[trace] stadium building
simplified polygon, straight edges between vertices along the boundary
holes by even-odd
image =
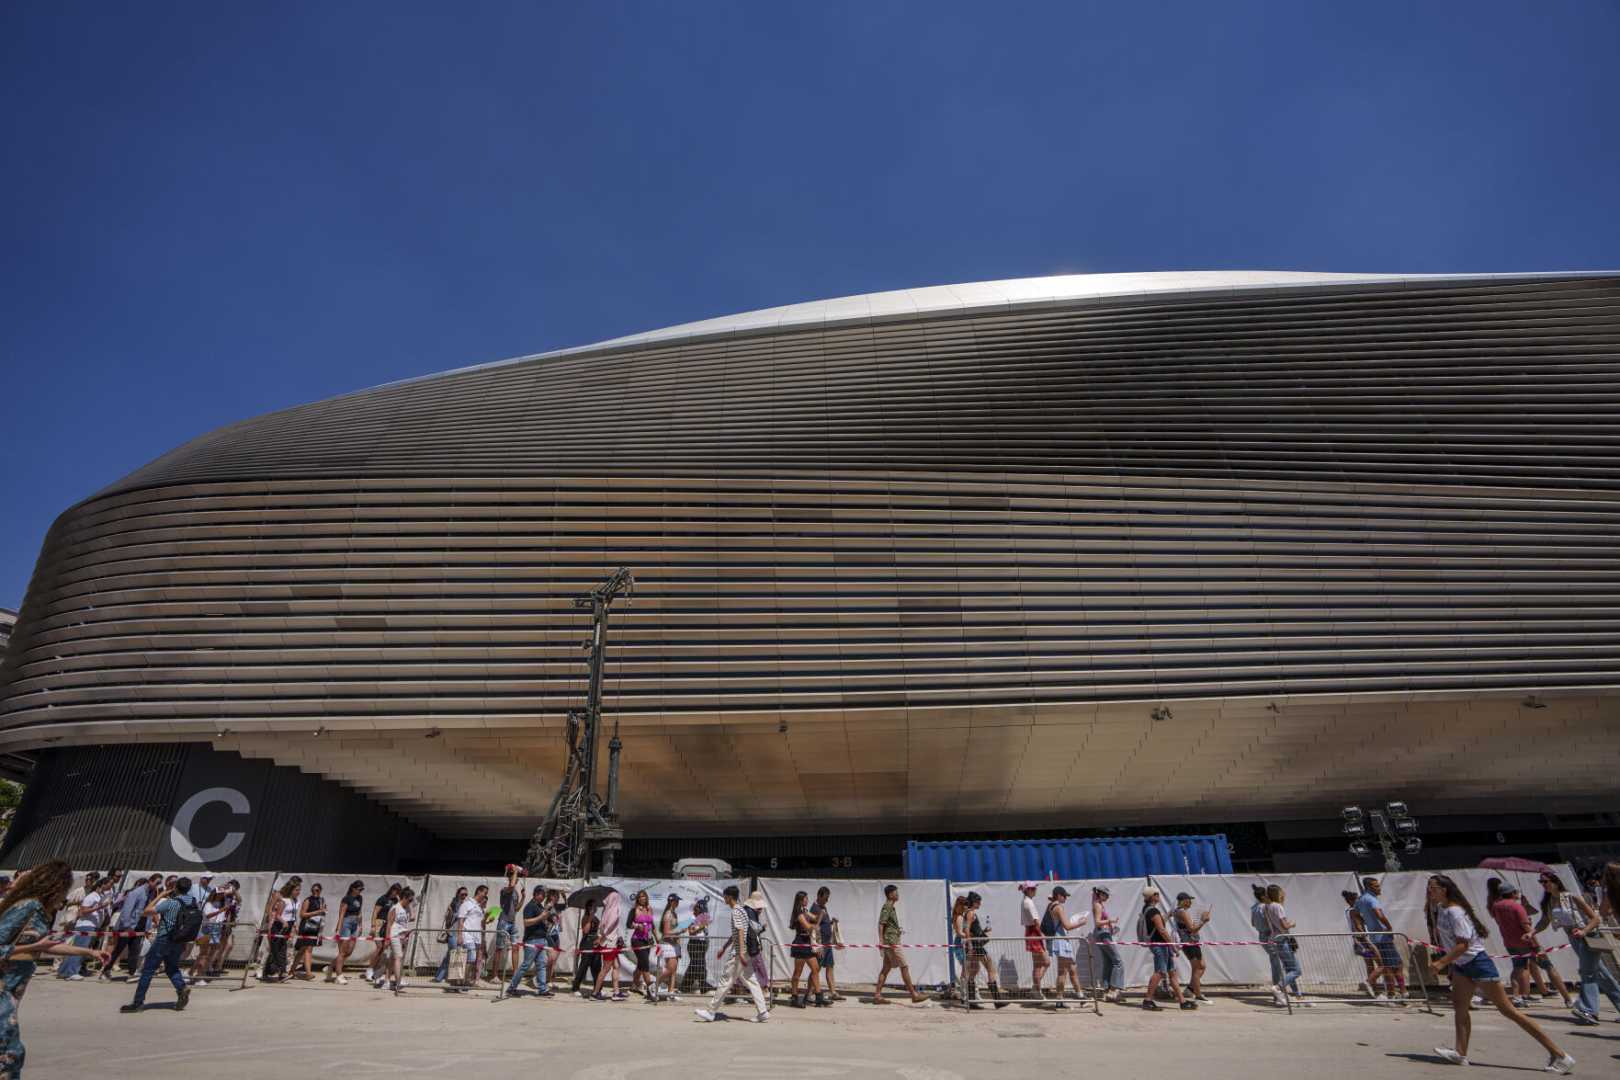
[[[631,840],[704,855],[704,838],[763,836],[836,858],[864,838],[1335,818],[1343,804],[1400,797],[1425,814],[1586,813],[1620,806],[1620,277],[1594,274],[1431,277],[1221,272],[1064,276],[900,291],[782,307],[405,381],[244,421],[196,438],[66,511],[49,531],[0,674],[0,752],[29,752],[39,763],[4,857],[254,866],[400,864],[452,847],[520,853],[558,783],[565,713],[584,696],[586,619],[572,601],[621,565],[636,573],[634,604],[614,609],[605,702],[624,739],[622,813]]]

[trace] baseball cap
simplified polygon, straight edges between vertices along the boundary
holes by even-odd
[[[1193,895],[1184,891],[1178,893],[1176,897],[1177,901],[1189,901],[1194,899]]]
[[[1027,880],[1019,883],[1018,888],[1021,892],[1030,890],[1038,887],[1036,882]]]
[[[1100,885],[1095,885],[1093,888],[1094,893],[1107,897],[1111,896],[1110,890],[1106,886]]]
[[[1061,886],[1057,886],[1052,891],[1051,895],[1054,897],[1068,898],[1069,894],[1065,888]]]

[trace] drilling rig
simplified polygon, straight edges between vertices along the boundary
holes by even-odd
[[[610,742],[606,801],[596,794],[597,745],[602,723],[602,687],[609,611],[616,599],[630,600],[635,581],[629,569],[622,567],[588,594],[574,598],[575,608],[591,610],[592,632],[589,642],[589,678],[585,707],[568,712],[566,730],[566,756],[560,784],[544,821],[533,837],[524,863],[531,877],[577,878],[589,875],[593,851],[603,852],[603,873],[613,874],[615,853],[622,849],[623,833],[617,814],[620,741],[616,720]]]

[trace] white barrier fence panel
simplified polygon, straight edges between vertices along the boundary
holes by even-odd
[[[895,884],[900,890],[897,913],[904,932],[903,945],[936,947],[909,947],[902,950],[916,985],[942,985],[952,981],[948,953],[948,915],[947,882],[935,879],[843,880],[760,878],[760,886],[766,897],[769,923],[775,940],[787,946],[795,937],[788,922],[796,892],[805,891],[811,904],[823,884],[832,891],[827,910],[836,918],[846,947],[835,954],[835,970],[839,986],[874,983],[882,964],[878,923],[887,884]],[[900,986],[898,971],[890,973],[890,986]],[[791,972],[791,959],[785,967]]]

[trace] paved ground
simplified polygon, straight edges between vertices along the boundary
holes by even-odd
[[[834,1080],[1009,1080],[1036,1075],[1069,1076],[1096,1068],[1120,1080],[1142,1077],[1214,1080],[1279,1076],[1368,1080],[1446,1075],[1455,1069],[1432,1058],[1430,1047],[1451,1044],[1451,1015],[1338,1003],[1289,1015],[1252,999],[1223,998],[1193,1014],[1105,1006],[1102,1016],[1075,1009],[1062,1013],[1018,1008],[971,1014],[936,1005],[875,1007],[850,1001],[822,1010],[777,1009],[768,1023],[696,1023],[687,998],[679,1004],[597,1004],[566,997],[494,1001],[490,993],[454,996],[423,986],[396,997],[361,986],[279,985],[236,990],[217,984],[196,991],[187,1011],[175,1013],[171,988],[153,989],[153,1007],[136,1016],[116,1012],[131,993],[123,984],[63,984],[46,975],[35,979],[21,1008],[29,1080],[67,1080],[108,1074],[243,1080],[329,1075],[436,1074],[467,1080],[521,1075],[559,1080],[683,1080],[732,1074],[755,1080],[830,1078]],[[1534,1010],[1577,1060],[1580,1075],[1620,1077],[1620,1022],[1576,1029],[1556,1008]],[[1475,1064],[1516,1071],[1536,1071],[1544,1060],[1538,1047],[1494,1013],[1475,1012]]]

